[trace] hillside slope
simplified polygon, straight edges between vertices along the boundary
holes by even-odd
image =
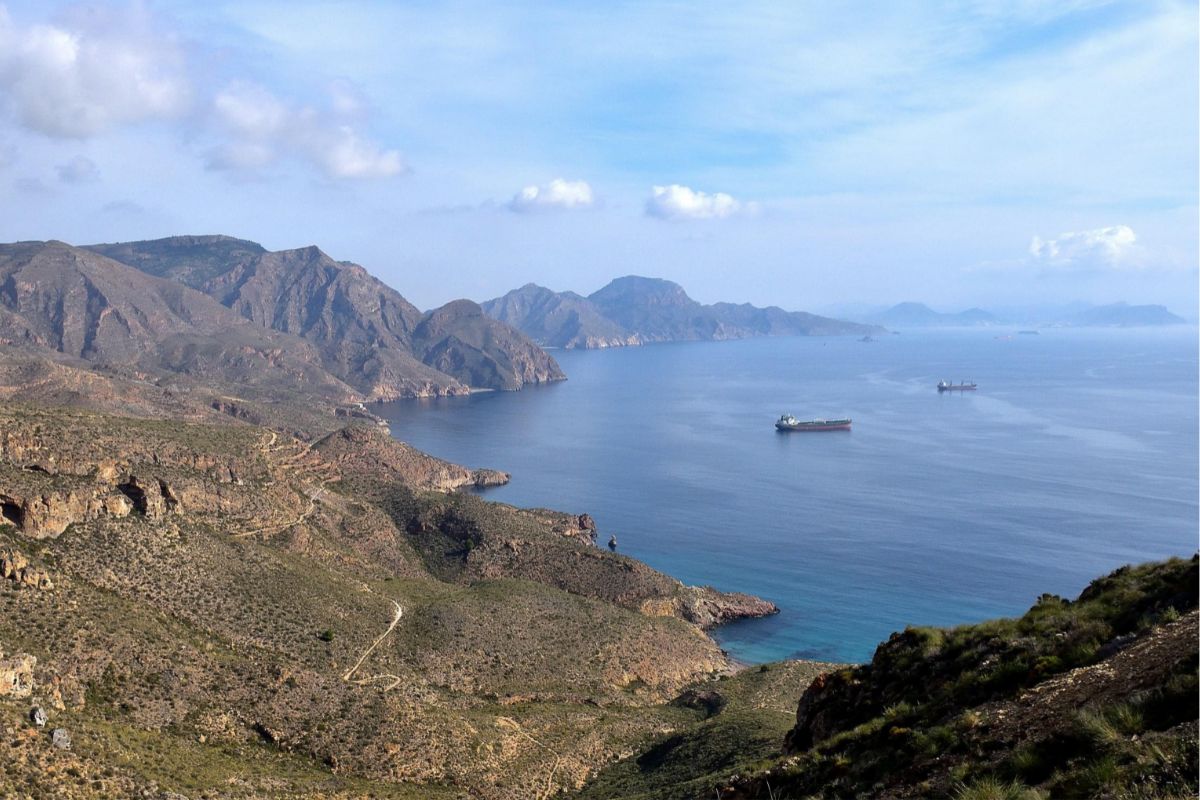
[[[639,754],[602,772],[583,796],[678,800],[716,796],[741,800],[793,797],[954,798],[958,800],[1086,798],[1183,798],[1197,795],[1197,642],[1200,614],[1197,610],[1197,558],[1123,568],[1092,583],[1074,602],[1046,594],[1024,616],[949,629],[911,628],[882,643],[869,663],[822,674],[803,692],[787,733],[766,746],[754,733],[779,729],[774,718],[717,720],[729,712],[745,714],[745,707],[730,702],[713,720],[648,744]]]
[[[100,255],[59,242],[27,242],[0,246],[0,344],[46,357],[48,351],[99,366],[143,373],[143,378],[168,372],[215,384],[271,389],[285,387],[336,402],[350,400],[356,391],[322,368],[315,348],[300,339],[253,325],[203,294],[171,281],[155,278]]]
[[[646,735],[694,719],[693,710],[663,705],[689,684],[733,666],[701,627],[731,617],[774,610],[745,598],[681,584],[635,561],[594,547],[595,525],[584,515],[514,509],[445,490],[504,478],[501,473],[465,470],[409,449],[371,426],[349,427],[310,444],[251,425],[152,420],[73,410],[7,406],[0,413],[0,727],[0,795],[66,798],[159,797],[170,791],[194,798],[526,798],[575,788]],[[70,750],[56,748],[49,731],[60,728],[71,735]],[[45,730],[29,722],[33,705],[50,716]]]
[[[191,286],[260,326],[298,336],[316,347],[325,368],[375,401],[403,397],[466,393],[469,387],[514,390],[527,383],[557,380],[565,377],[553,359],[522,334],[498,322],[482,317],[471,304],[460,301],[425,314],[358,265],[333,260],[315,246],[271,253],[255,243],[222,236],[185,236],[149,241],[95,245],[89,248],[147,273]]]

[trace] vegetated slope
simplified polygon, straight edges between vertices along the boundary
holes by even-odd
[[[442,797],[529,798],[575,787],[652,732],[689,725],[697,711],[664,704],[687,685],[731,666],[701,628],[695,609],[737,611],[740,599],[682,585],[633,561],[593,547],[594,524],[584,515],[519,510],[433,489],[478,481],[479,475],[417,453],[370,427],[354,427],[309,445],[277,432],[245,425],[137,419],[75,410],[7,406],[0,415],[0,673],[35,656],[30,695],[13,697],[0,680],[0,796],[109,797],[180,792],[189,797]],[[34,703],[47,710],[51,724],[41,732],[28,721]],[[70,731],[72,750],[54,748],[50,728]]]
[[[526,384],[564,378],[555,361],[520,332],[482,316],[475,304],[459,300],[425,315],[398,293],[357,265],[334,260],[314,246],[270,253],[255,243],[219,236],[185,236],[149,241],[96,245],[90,248],[151,274],[180,282],[204,292],[258,325],[299,336],[318,348],[325,368],[373,399],[465,393],[469,387],[515,390]]]
[[[354,390],[320,367],[315,349],[305,341],[251,324],[203,294],[171,281],[155,278],[100,255],[59,242],[28,242],[0,246],[0,344],[38,356],[53,353],[145,378],[171,372],[219,385],[293,389],[334,403],[354,397]]]
[[[758,308],[748,304],[719,303],[705,306],[691,299],[680,285],[662,279],[628,276],[614,280],[585,299],[571,292],[559,293],[531,284],[483,304],[487,313],[517,327],[547,345],[570,348],[606,347],[653,342],[734,339],[760,336],[879,334],[881,328],[798,312],[789,312],[776,307]]]
[[[881,644],[870,663],[818,676],[800,699],[794,724],[772,758],[735,777],[712,769],[716,755],[697,767],[697,774],[711,773],[708,787],[693,794],[655,787],[655,769],[650,767],[626,797],[664,798],[718,796],[725,798],[823,797],[939,798],[1193,798],[1197,792],[1197,634],[1197,558],[1123,568],[1094,582],[1074,602],[1046,594],[1022,617],[951,629],[911,628]]]

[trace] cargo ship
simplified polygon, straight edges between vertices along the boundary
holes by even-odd
[[[938,393],[950,391],[975,391],[978,385],[973,382],[968,383],[962,382],[955,384],[942,380],[937,385]]]
[[[799,420],[790,414],[785,414],[774,424],[778,431],[822,431],[851,430],[851,419],[847,418],[839,419],[816,419],[804,421]]]

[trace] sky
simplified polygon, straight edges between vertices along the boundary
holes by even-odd
[[[1200,25],[1195,1],[977,0],[871,3],[659,1],[380,2],[287,0],[56,3],[0,0],[0,241],[54,238],[79,244],[205,233],[234,234],[275,250],[316,244],[336,259],[358,262],[425,309],[459,297],[487,300],[528,282],[588,294],[621,274],[675,279],[701,302],[734,301],[804,310],[920,300],[942,310],[1066,302],[1161,303],[1191,319],[1197,316],[1200,183]]]

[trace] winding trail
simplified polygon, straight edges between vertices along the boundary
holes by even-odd
[[[317,502],[326,489],[325,485],[321,485],[316,492],[308,496],[309,503],[308,508],[304,511],[294,520],[267,526],[253,530],[234,534],[232,538],[244,538],[258,534],[270,532],[279,532],[303,523],[316,511]]]
[[[392,690],[404,680],[400,677],[389,673],[368,676],[355,679],[354,675],[369,656],[392,632],[399,623],[403,615],[403,607],[394,600],[390,600],[395,610],[394,616],[385,631],[378,636],[366,650],[362,653],[357,662],[346,671],[341,677],[343,681],[363,685],[382,680],[389,680],[393,682],[384,688],[384,692]]]

